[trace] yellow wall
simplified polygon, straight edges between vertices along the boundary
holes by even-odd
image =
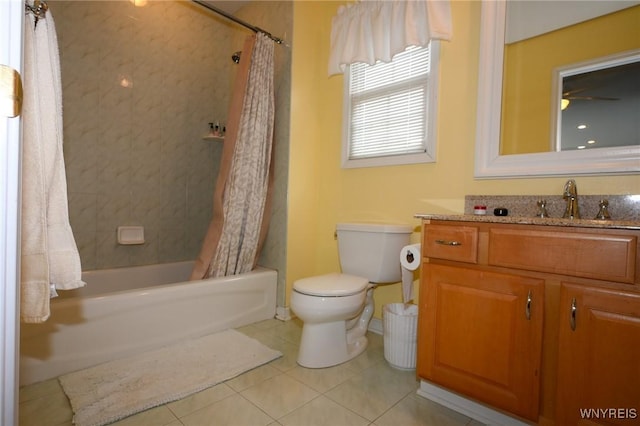
[[[559,67],[640,48],[640,5],[562,29],[508,45],[505,51],[505,84],[503,93],[502,134],[501,154],[518,154],[550,151],[551,118],[551,90],[554,70]]]
[[[294,16],[292,71],[292,95],[287,245],[287,304],[289,303],[292,284],[298,278],[339,270],[337,248],[334,238],[335,224],[341,221],[384,221],[409,223],[417,228],[412,238],[416,243],[419,238],[419,221],[412,216],[417,213],[463,213],[465,195],[560,194],[566,178],[515,179],[511,180],[475,180],[473,176],[480,10],[480,2],[452,1],[453,39],[441,45],[437,141],[437,163],[427,164],[355,169],[340,169],[340,163],[343,80],[341,76],[327,77],[327,69],[331,20],[341,2],[311,1],[295,1]],[[623,194],[640,192],[638,176],[582,177],[576,180],[582,194]],[[375,316],[380,317],[381,304],[401,301],[400,285],[378,287],[375,294],[377,308]]]

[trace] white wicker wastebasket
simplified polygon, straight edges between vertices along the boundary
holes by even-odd
[[[395,368],[407,370],[416,369],[417,332],[418,306],[413,304],[393,303],[383,305],[383,320],[384,354],[385,358],[390,365]]]

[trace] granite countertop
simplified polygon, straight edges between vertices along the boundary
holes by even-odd
[[[454,221],[518,224],[598,228],[640,230],[640,195],[583,195],[578,198],[579,209],[584,219],[566,219],[562,218],[566,205],[566,200],[561,196],[546,196],[534,195],[512,196],[480,195],[466,195],[465,200],[464,214],[416,214],[415,218]],[[608,200],[609,204],[608,210],[613,220],[600,220],[590,219],[595,217],[599,209],[599,202],[604,199]],[[536,217],[537,203],[539,199],[545,199],[549,217],[545,218]],[[473,215],[474,205],[483,205],[487,207],[487,215]],[[503,207],[509,210],[508,216],[493,216],[493,210],[498,207]]]
[[[613,229],[621,229],[640,230],[640,222],[636,221],[620,220],[600,220],[578,219],[548,218],[509,216],[477,215],[466,214],[416,214],[415,218],[449,221],[459,221],[483,223],[527,224],[532,225],[561,226],[580,227]]]

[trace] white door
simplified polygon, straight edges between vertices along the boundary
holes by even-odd
[[[2,99],[0,119],[0,425],[5,426],[16,425],[18,416],[17,405],[18,385],[19,319],[18,321],[19,247],[20,194],[19,186],[20,166],[20,117],[9,118],[7,111],[7,96],[5,79],[0,85]],[[22,42],[24,15],[24,0],[0,0],[0,64],[3,68],[2,76],[11,75],[8,71],[11,67],[18,72],[22,72]]]

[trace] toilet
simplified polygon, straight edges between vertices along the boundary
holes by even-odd
[[[340,364],[350,360],[364,351],[367,346],[366,332],[374,310],[373,289],[379,284],[400,282],[401,278],[399,255],[401,248],[409,243],[412,228],[407,225],[348,223],[337,224],[338,251],[342,273],[333,273],[301,279],[294,282],[291,300],[291,309],[303,322],[303,327],[297,363],[306,368],[322,368]]]

